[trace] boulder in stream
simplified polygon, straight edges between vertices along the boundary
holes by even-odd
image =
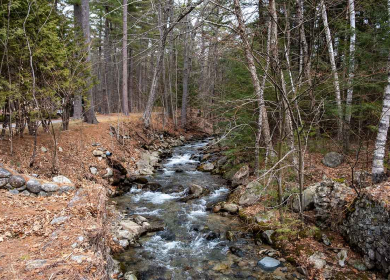
[[[262,270],[271,272],[278,268],[280,265],[281,267],[281,263],[279,260],[269,257],[265,257],[259,261],[258,264]]]

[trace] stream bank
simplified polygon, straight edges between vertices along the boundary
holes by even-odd
[[[286,279],[305,279],[302,275],[275,250],[265,244],[257,245],[251,232],[247,231],[237,215],[238,209],[234,209],[225,204],[220,214],[211,211],[215,204],[226,200],[231,190],[228,182],[219,176],[197,170],[200,162],[201,152],[211,139],[187,142],[184,146],[173,148],[171,156],[162,160],[154,174],[134,179],[128,192],[113,199],[122,217],[116,228],[116,242],[127,249],[115,255],[123,272],[122,279]],[[131,235],[130,240],[125,237],[128,231]]]

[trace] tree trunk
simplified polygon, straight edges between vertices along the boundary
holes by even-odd
[[[122,106],[124,116],[129,114],[128,97],[128,75],[127,46],[127,0],[123,0],[123,46],[122,50],[123,58],[122,64],[123,68],[122,71]]]
[[[133,68],[133,63],[132,50],[130,47],[129,54],[128,73],[128,104],[129,112],[133,112],[134,108],[134,104],[133,81],[133,74],[132,76]]]
[[[189,67],[190,46],[191,42],[190,44],[191,37],[189,33],[190,31],[190,19],[188,16],[187,20],[185,34],[184,40],[185,42],[183,64],[183,91],[182,98],[181,119],[181,126],[184,128],[186,125],[187,108],[188,90],[189,71],[190,65]]]
[[[81,6],[78,4],[74,4],[74,18],[75,22],[76,34],[80,34],[82,30],[82,13]],[[82,96],[80,95],[76,95],[74,98],[74,103],[73,118],[77,119],[81,119],[82,117]]]
[[[385,149],[387,140],[387,136],[390,122],[389,117],[390,119],[390,51],[389,53],[387,65],[387,85],[385,89],[384,98],[381,116],[378,128],[378,132],[375,145],[372,168],[372,179],[373,183],[379,183],[386,179],[386,175],[384,169],[384,165]],[[390,0],[387,1],[388,9],[389,23],[390,21]]]
[[[273,154],[273,150],[272,145],[268,123],[268,119],[264,103],[264,99],[263,92],[261,89],[260,82],[258,77],[254,59],[250,44],[247,39],[248,38],[239,0],[234,0],[235,15],[237,19],[238,23],[238,32],[241,39],[242,40],[246,58],[252,81],[258,101],[259,112],[258,119],[258,124],[261,124],[264,136],[267,149],[269,155]]]
[[[337,137],[340,142],[342,140],[343,128],[342,124],[343,116],[341,102],[341,95],[338,74],[336,66],[335,57],[333,48],[333,44],[331,36],[330,27],[329,29],[326,7],[324,1],[325,0],[321,0],[321,8],[323,23],[325,31],[326,38],[330,61],[331,65],[331,69],[333,74],[333,80],[335,92],[337,108],[337,114],[338,132]]]
[[[352,111],[351,104],[352,106],[353,92],[354,69],[355,67],[355,52],[356,34],[355,13],[355,9],[354,0],[349,0],[349,4],[350,24],[351,31],[349,51],[349,70],[347,84],[348,89],[347,90],[346,106],[345,119],[345,124],[344,135],[345,133],[344,142],[344,147],[345,151],[349,151],[350,129],[350,124]]]

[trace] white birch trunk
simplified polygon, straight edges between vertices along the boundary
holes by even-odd
[[[123,0],[123,45],[122,52],[123,60],[122,64],[123,68],[122,73],[123,77],[122,78],[122,102],[123,114],[128,116],[129,112],[128,99],[128,70],[127,49],[127,0]]]
[[[342,140],[342,123],[343,117],[341,102],[341,96],[338,73],[336,67],[335,56],[333,46],[330,29],[329,27],[326,8],[324,1],[325,0],[321,0],[321,8],[323,23],[325,31],[326,38],[331,66],[331,68],[333,75],[333,80],[335,91],[336,103],[337,107],[337,111],[338,117],[337,115],[338,129],[338,140]]]
[[[384,98],[381,116],[379,123],[377,136],[375,146],[372,168],[372,180],[374,183],[378,183],[382,181],[386,178],[384,167],[385,148],[387,140],[387,136],[389,127],[390,109],[390,54],[389,52],[387,69],[388,73],[388,77],[387,81],[388,83],[385,89]],[[390,21],[390,0],[388,0],[388,7],[389,23]]]
[[[345,121],[345,125],[346,125],[344,133],[345,133],[344,146],[347,151],[349,148],[350,129],[351,113],[351,107],[353,96],[353,86],[355,62],[355,52],[356,34],[355,13],[355,9],[354,0],[349,0],[350,27],[351,31],[349,51],[349,70],[347,84],[348,89],[347,90],[346,104]]]

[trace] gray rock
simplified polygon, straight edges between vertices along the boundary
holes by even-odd
[[[138,224],[142,225],[142,223],[147,222],[148,222],[148,219],[144,218],[146,217],[140,216],[136,216],[135,218],[135,222]]]
[[[47,148],[46,149],[43,145],[41,148],[41,150],[44,154],[45,153],[48,151]]]
[[[305,268],[300,266],[301,267],[297,267],[297,272],[303,275],[307,275],[307,272]]]
[[[63,152],[63,148],[62,147],[58,147],[59,152]]]
[[[52,225],[61,224],[68,220],[69,218],[69,216],[59,216],[61,217],[57,217],[52,220],[50,224]]]
[[[265,257],[259,261],[258,264],[259,265],[261,269],[271,272],[278,268],[280,265],[281,267],[281,263],[279,260],[269,257]]]
[[[42,197],[46,197],[50,195],[48,193],[44,191],[40,191],[38,194],[38,196]]]
[[[0,188],[3,188],[8,184],[9,180],[8,178],[0,178]]]
[[[367,269],[367,268],[364,264],[364,263],[357,261],[356,261],[352,263],[353,267],[360,271],[366,271]]]
[[[180,141],[185,142],[186,140],[184,136],[182,135],[179,137]]]
[[[241,196],[239,200],[239,205],[244,206],[250,206],[256,203],[260,198],[261,194],[261,190],[262,186],[260,183],[256,181],[252,181],[247,185],[245,190],[243,194]]]
[[[78,263],[81,263],[89,257],[82,255],[72,255],[71,257],[71,261],[72,260]]]
[[[66,186],[61,186],[59,190],[59,192],[60,194],[68,192],[75,190],[75,187],[74,186],[70,186],[64,185]]]
[[[66,184],[72,184],[72,182],[67,177],[60,175],[52,178],[53,182],[57,183]]]
[[[103,151],[99,150],[95,150],[94,149],[93,154],[95,157],[101,156],[105,153]]]
[[[126,249],[129,245],[129,241],[126,239],[121,239],[120,241],[119,239],[119,244],[122,248]]]
[[[42,189],[46,192],[55,192],[59,190],[59,186],[56,184],[50,183],[46,183],[42,185]]]
[[[238,212],[239,210],[239,206],[235,204],[231,203],[226,203],[224,204],[222,209],[228,212],[233,214]]]
[[[244,165],[235,173],[232,179],[232,184],[233,186],[237,186],[244,183],[247,178],[248,178],[249,174],[249,167],[248,165]]]
[[[32,260],[27,262],[26,266],[26,270],[31,270],[43,267],[47,262],[48,261],[41,259],[37,259],[39,260]]]
[[[91,174],[96,175],[98,174],[98,171],[96,167],[92,166],[91,165],[90,170]]]
[[[2,168],[0,168],[0,178],[8,178],[12,176],[12,173],[6,169]]]
[[[29,192],[37,194],[41,191],[42,191],[42,187],[39,181],[38,181],[34,179],[30,180],[29,180],[26,185],[27,189]]]
[[[272,238],[272,234],[276,231],[272,230],[267,230],[263,232],[262,235],[263,240],[269,244],[270,245],[274,244],[273,243]]]
[[[202,165],[198,168],[201,170],[206,171],[210,171],[214,169],[215,167],[213,163],[206,163]]]
[[[329,239],[326,234],[322,234],[321,238],[322,238],[323,243],[327,246],[330,246],[331,244],[330,240]]]
[[[326,264],[325,257],[326,256],[322,253],[318,252],[310,256],[308,260],[309,260],[309,263],[313,265],[315,269],[323,269]]]
[[[343,155],[336,152],[330,152],[326,154],[323,159],[322,162],[324,165],[333,168],[338,167],[343,161],[344,157]]]
[[[137,280],[137,277],[131,272],[126,272],[124,276],[124,280]]]
[[[273,211],[270,211],[266,212],[262,214],[256,214],[255,217],[255,221],[258,223],[267,223],[271,221],[275,216],[275,215]]]
[[[20,193],[24,196],[30,196],[31,195],[29,191],[25,190]]]
[[[26,183],[25,179],[22,176],[18,175],[14,175],[9,178],[9,184],[14,188],[19,188],[25,185]]]
[[[345,249],[342,249],[337,255],[339,265],[342,267],[346,266],[345,265],[345,262],[347,258],[347,252],[349,252]]]
[[[315,197],[317,187],[321,184],[319,182],[308,187],[304,190],[302,194],[303,196],[303,211],[308,211],[314,209],[314,195]],[[299,195],[296,195],[294,198],[293,202],[292,207],[295,212],[299,212],[300,210],[300,200]]]
[[[19,191],[15,189],[11,189],[13,190],[9,190],[9,193],[14,194],[14,195],[19,194]]]
[[[108,167],[107,169],[106,167],[106,174],[101,177],[105,178],[109,178],[113,177],[113,173],[114,175],[113,170],[113,169]]]

